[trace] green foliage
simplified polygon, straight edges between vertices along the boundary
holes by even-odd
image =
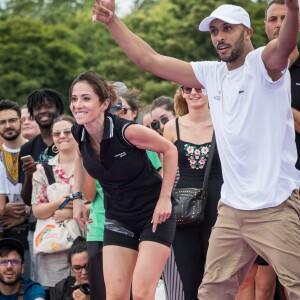
[[[49,26],[44,24],[39,21],[15,17],[5,21],[0,24],[0,59],[3,63],[0,66],[0,99],[7,98],[20,101],[20,104],[24,103],[26,97],[32,90],[44,87],[54,87],[65,94],[69,86],[65,83],[71,81],[73,77],[73,69],[77,70],[83,61],[84,55],[83,51],[75,44],[70,42],[73,38],[73,32],[63,24]]]
[[[127,58],[116,44],[104,26],[98,23],[94,24],[91,20],[91,10],[95,0],[6,0],[6,5],[0,9],[0,86],[0,99],[8,98],[24,104],[26,97],[32,90],[44,87],[52,87],[66,95],[71,81],[80,73],[86,70],[93,70],[99,73],[109,81],[122,81],[130,88],[137,88],[141,90],[141,100],[148,103],[160,95],[174,96],[177,85],[160,79],[139,69]],[[201,20],[210,14],[212,10],[221,4],[229,2],[224,0],[135,0],[132,12],[123,19],[128,27],[145,40],[159,53],[187,61],[206,60],[219,60],[212,46],[209,33],[199,32],[198,27]],[[266,0],[261,0],[254,2],[247,0],[231,0],[230,3],[243,6],[250,14],[254,31],[252,39],[255,48],[266,44],[266,37],[264,31],[264,11],[266,4]]]

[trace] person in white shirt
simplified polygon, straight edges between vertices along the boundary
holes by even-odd
[[[9,193],[6,175],[6,171],[4,166],[2,162],[0,160],[0,218],[4,216],[5,211],[6,197]],[[3,227],[0,227],[0,238],[4,237],[3,236]]]
[[[224,182],[218,209],[218,217],[211,235],[204,276],[198,296],[201,300],[220,299],[234,299],[240,285],[258,254],[262,257],[275,269],[280,281],[289,291],[290,300],[299,299],[300,295],[299,245],[300,239],[300,201],[299,197],[300,173],[295,167],[297,157],[294,127],[290,99],[290,79],[287,68],[289,56],[297,45],[299,0],[286,0],[287,12],[277,39],[271,41],[264,47],[255,50],[251,42],[252,31],[249,14],[241,7],[229,4],[221,5],[202,21],[199,27],[200,31],[209,31],[212,43],[222,62],[195,62],[189,63],[159,54],[126,27],[124,23],[114,14],[115,1],[96,0],[93,10],[93,20],[104,23],[116,41],[130,59],[143,69],[155,75],[182,85],[203,88],[207,91],[222,167]]]

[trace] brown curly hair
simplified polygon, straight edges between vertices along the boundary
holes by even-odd
[[[185,99],[182,95],[182,88],[183,87],[179,86],[176,91],[175,95],[174,96],[174,103],[175,113],[177,117],[179,117],[188,114],[189,112],[187,103]]]

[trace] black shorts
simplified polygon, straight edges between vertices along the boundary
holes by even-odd
[[[171,246],[174,236],[176,228],[176,219],[174,214],[172,214],[169,219],[162,223],[157,225],[157,229],[153,234],[152,227],[151,218],[145,221],[135,222],[131,220],[130,222],[120,222],[116,220],[106,218],[105,223],[104,233],[104,237],[103,246],[114,245],[129,248],[134,250],[138,250],[139,243],[145,241],[151,241],[159,243],[169,247]]]
[[[257,256],[256,260],[254,261],[257,263],[259,264],[257,265],[264,266],[268,266],[269,265],[261,256]]]

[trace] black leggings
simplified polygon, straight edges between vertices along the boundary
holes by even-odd
[[[95,241],[93,242],[87,241],[88,259],[88,273],[90,288],[91,288],[90,297],[91,300],[106,300],[106,293],[103,272],[103,265],[102,254],[103,242],[99,242]]]

